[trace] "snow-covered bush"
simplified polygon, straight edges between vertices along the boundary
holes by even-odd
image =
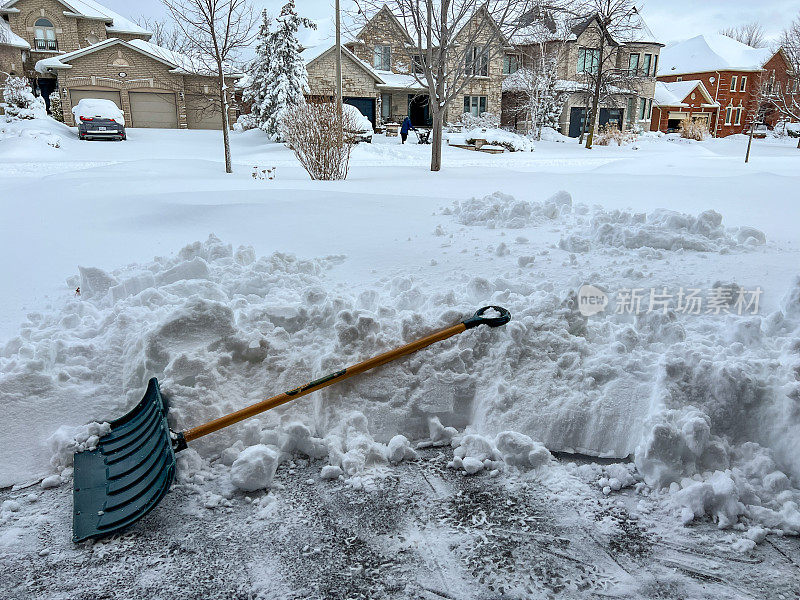
[[[681,138],[702,141],[708,136],[708,128],[703,122],[688,120],[682,120],[679,130]]]
[[[467,144],[475,144],[475,139],[481,139],[486,140],[487,144],[501,146],[512,152],[525,152],[534,150],[534,146],[531,140],[524,136],[511,132],[497,128],[483,129],[485,128],[475,128],[465,132],[465,140]]]
[[[22,119],[33,119],[46,117],[46,109],[44,101],[41,97],[35,97],[27,79],[20,77],[14,77],[12,76],[7,78],[2,90],[3,100],[1,105],[5,112],[6,117],[11,120]]]
[[[61,102],[61,97],[59,91],[55,90],[49,95],[50,109],[51,116],[56,120],[63,123],[64,121],[63,110]]]
[[[463,113],[460,119],[460,124],[463,126],[464,130],[479,128],[498,128],[500,124],[500,120],[498,116],[488,112],[480,113],[480,116],[475,116],[470,113]]]
[[[357,130],[358,124],[350,112],[342,111],[341,119],[334,103],[326,102],[306,102],[288,112],[282,121],[281,135],[313,180],[341,180],[347,177],[350,156],[353,145],[340,135],[343,130]]]
[[[253,129],[258,128],[258,124],[255,117],[251,114],[243,114],[238,117],[237,121],[234,125],[234,131],[247,131]]]
[[[619,146],[635,141],[636,135],[631,131],[622,132],[615,123],[611,123],[601,127],[596,135],[595,135],[593,143],[597,145],[604,146],[615,144]]]

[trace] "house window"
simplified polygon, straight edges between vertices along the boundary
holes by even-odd
[[[741,120],[742,112],[743,110],[741,106],[736,109],[736,113],[735,124],[737,126],[741,124]]]
[[[653,101],[652,99],[648,99],[647,119],[650,120],[652,117],[652,105]]]
[[[383,122],[388,121],[391,117],[391,107],[392,95],[388,93],[381,93],[381,118]]]
[[[730,91],[732,92],[736,92],[737,90],[737,76],[732,76],[731,81]]]
[[[654,77],[657,76],[657,69],[658,65],[659,55],[654,55],[653,62],[652,74]]]
[[[51,21],[45,18],[40,18],[34,23],[35,45],[35,49],[38,50],[57,51],[58,49],[55,32],[55,29]]]
[[[373,65],[375,69],[385,71],[391,71],[391,46],[387,45],[377,45],[374,49],[374,58]]]
[[[644,98],[640,98],[639,113],[639,120],[644,120],[646,116],[647,106],[647,100]]]
[[[577,71],[579,73],[597,73],[599,68],[600,56],[600,50],[597,48],[579,48]]]
[[[652,54],[645,54],[643,64],[643,72],[644,76],[649,77],[651,73]]]
[[[635,120],[636,106],[636,97],[630,97],[627,101],[627,119],[631,124]]]
[[[487,112],[487,96],[464,96],[464,112],[469,113],[477,117],[483,113]]]
[[[515,73],[519,68],[519,60],[517,55],[505,55],[503,63],[503,74],[507,75]]]
[[[747,76],[742,76],[741,79],[740,86],[740,90],[738,91],[742,92],[746,91]]]
[[[466,74],[468,75],[485,77],[488,76],[488,47],[471,46],[473,47],[468,48],[465,63]]]
[[[732,114],[733,110],[732,106],[728,106],[726,109],[725,118],[725,125],[731,125],[732,121]]]
[[[423,60],[422,55],[418,54],[414,54],[412,58],[412,67],[413,73],[418,74],[424,74],[424,64]]]
[[[676,79],[676,81],[680,82],[680,81],[684,80],[682,78],[682,76],[678,76]]]
[[[640,55],[638,53],[629,55],[629,70],[632,75],[636,75],[638,71],[639,67],[639,63]]]

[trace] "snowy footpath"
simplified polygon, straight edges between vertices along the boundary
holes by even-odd
[[[552,134],[532,151],[489,155],[446,147],[443,173],[428,173],[429,148],[384,138],[356,147],[347,182],[310,182],[289,151],[255,131],[233,134],[235,175],[222,173],[217,132],[130,129],[127,143],[79,142],[70,128],[39,120],[22,124],[0,124],[0,255],[0,411],[0,568],[4,597],[15,598],[307,598],[799,598],[800,592],[800,287],[797,186],[800,158],[794,140],[756,140],[750,165],[743,165],[744,137],[698,142],[648,135],[627,146],[586,149]],[[199,440],[178,456],[178,482],[159,507],[127,533],[98,543],[71,544],[72,452],[92,447],[111,421],[138,403],[150,377],[157,377],[170,401],[171,427],[184,430],[457,322],[487,303],[506,306],[514,319],[502,329],[477,328],[399,361]],[[253,179],[251,171],[276,167],[276,180]]]

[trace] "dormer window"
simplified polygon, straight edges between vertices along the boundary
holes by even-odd
[[[40,18],[34,23],[35,44],[34,46],[36,50],[49,51],[57,51],[58,49],[55,29],[51,21],[45,18]]]

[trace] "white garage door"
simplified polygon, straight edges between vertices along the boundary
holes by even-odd
[[[174,93],[131,92],[129,94],[131,106],[132,126],[147,128],[178,128],[178,122],[176,102],[176,97]]]
[[[197,95],[186,95],[187,123],[189,129],[211,129],[222,130],[222,113],[219,106],[219,100],[213,96]]]
[[[97,99],[105,99],[113,101],[121,110],[122,104],[119,91],[96,90],[86,89],[70,89],[69,92],[71,102],[73,108],[80,100],[88,98]]]

